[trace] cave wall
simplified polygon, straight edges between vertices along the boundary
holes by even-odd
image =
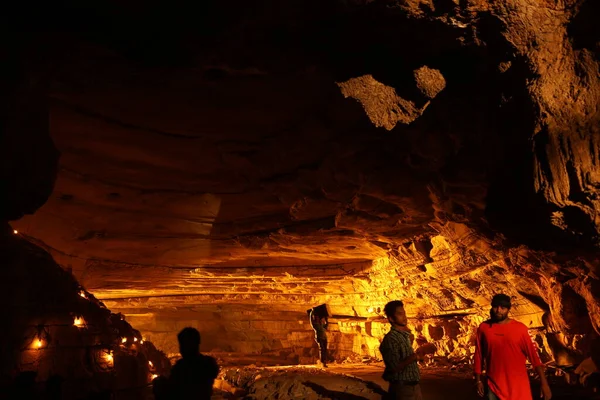
[[[310,287],[310,279],[325,278],[326,274],[313,267],[286,271],[287,281],[267,273],[270,287],[281,286],[281,292],[250,295],[233,294],[220,296],[204,295],[197,288],[194,294],[177,300],[167,297],[135,298],[127,300],[128,309],[121,300],[105,300],[110,307],[123,313],[165,351],[176,353],[175,343],[170,338],[171,333],[189,325],[197,327],[206,338],[202,350],[238,354],[268,354],[285,358],[290,362],[316,361],[316,346],[305,310],[312,304],[328,303],[334,315],[328,338],[332,354],[337,360],[354,359],[358,356],[379,357],[378,346],[389,327],[382,313],[385,302],[399,298],[404,301],[414,329],[415,346],[432,343],[435,356],[457,359],[472,356],[475,328],[489,316],[489,299],[500,291],[513,297],[511,316],[529,327],[545,359],[559,358],[562,364],[576,363],[588,350],[594,336],[593,315],[584,299],[573,290],[541,286],[563,276],[568,285],[575,285],[578,280],[589,280],[587,274],[575,275],[575,265],[564,267],[561,276],[554,265],[541,263],[538,254],[521,249],[521,254],[506,252],[495,242],[481,239],[462,224],[447,224],[443,235],[432,237],[429,251],[425,256],[413,245],[403,248],[403,262],[400,257],[355,265],[353,269],[346,266],[342,277],[318,284],[319,290]],[[220,277],[221,285],[231,287],[228,281],[235,280],[236,284],[260,285],[259,276],[248,276],[244,269],[236,277],[230,269],[227,278]],[[208,291],[219,285],[219,274],[211,276],[211,285],[202,289]],[[292,281],[296,293],[287,287]],[[517,263],[520,267],[516,272],[512,266]],[[246,306],[247,302],[255,302],[256,306]],[[324,267],[331,274],[334,267]],[[305,285],[297,285],[304,277]]]
[[[310,331],[299,316],[311,305],[327,302],[340,318],[332,336],[342,360],[347,352],[372,355],[383,330],[380,310],[387,301],[401,297],[426,340],[436,343],[437,355],[469,354],[469,333],[486,314],[492,294],[502,291],[514,297],[513,315],[531,328],[545,353],[566,364],[579,358],[600,329],[598,261],[599,93],[597,27],[587,18],[594,1],[407,1],[298,2],[222,5],[210,2],[197,14],[186,3],[176,10],[153,5],[133,10],[125,4],[86,4],[84,12],[95,16],[88,31],[64,21],[71,34],[47,37],[60,63],[47,89],[47,104],[36,85],[21,114],[39,117],[48,106],[50,134],[61,155],[56,184],[50,195],[58,155],[46,136],[17,136],[47,122],[39,118],[15,118],[13,125],[6,165],[10,209],[9,220],[32,212],[50,196],[38,212],[13,223],[21,236],[47,251],[111,309],[123,312],[169,352],[174,352],[173,336],[186,323],[204,330],[207,348],[236,351],[265,352],[297,348],[302,357],[311,357]],[[267,322],[239,310],[241,306],[272,313],[276,322]],[[202,22],[183,29],[190,15],[202,15]],[[27,179],[14,179],[14,166],[21,165]],[[176,20],[173,30],[161,28]]]
[[[104,392],[112,393],[118,398],[144,397],[149,383],[155,375],[168,373],[170,364],[166,356],[149,341],[144,341],[141,333],[124,320],[122,315],[111,313],[104,305],[78,283],[73,276],[56,264],[49,254],[22,238],[7,225],[1,234],[0,247],[3,257],[1,301],[5,304],[4,319],[7,323],[2,331],[0,338],[4,344],[1,354],[0,373],[3,377],[1,390],[6,393],[12,392],[11,384],[28,372],[35,372],[32,382],[36,382],[35,390],[43,394],[47,384],[58,376],[62,379],[62,391],[64,398],[80,398]],[[23,393],[14,392],[14,396],[27,396]]]
[[[165,355],[150,342],[143,340],[140,332],[134,329],[119,315],[111,313],[103,304],[81,286],[74,276],[56,263],[50,254],[33,244],[8,222],[33,213],[44,204],[52,192],[57,174],[59,154],[49,134],[47,86],[50,67],[47,61],[47,49],[36,34],[22,32],[16,36],[7,35],[0,39],[0,55],[2,63],[0,78],[0,228],[1,277],[0,282],[0,300],[3,305],[3,326],[0,332],[0,396],[4,398],[31,398],[59,396],[71,399],[110,394],[118,398],[145,398],[149,383],[156,374],[167,374],[171,366]]]

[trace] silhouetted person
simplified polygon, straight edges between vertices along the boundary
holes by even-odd
[[[326,317],[322,317],[315,314],[313,309],[311,309],[310,314],[310,321],[311,325],[315,332],[315,340],[319,347],[320,357],[323,367],[327,368],[328,355],[327,348],[327,339],[326,330],[328,326],[328,321]]]
[[[212,394],[213,383],[219,372],[219,367],[216,361],[213,357],[202,355],[199,350],[201,340],[200,333],[194,328],[189,327],[183,329],[178,335],[178,339],[182,358],[176,363],[171,372],[171,376],[170,380],[172,393],[172,398],[178,400],[186,400],[190,399],[201,400],[209,400]]]

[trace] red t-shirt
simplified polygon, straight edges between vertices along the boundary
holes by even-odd
[[[512,320],[503,324],[485,322],[480,325],[477,331],[477,338],[474,362],[474,372],[480,375],[485,368],[487,375],[489,388],[501,400],[532,400],[530,384],[526,367],[526,356],[534,368],[542,365],[536,350],[528,333],[528,327],[517,321]]]

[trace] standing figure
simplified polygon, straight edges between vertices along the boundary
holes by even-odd
[[[210,400],[212,393],[214,381],[218,374],[219,368],[216,360],[212,357],[201,354],[199,350],[201,337],[199,332],[193,328],[189,327],[183,329],[178,335],[178,339],[182,358],[178,360],[171,372],[170,381],[170,389],[172,393],[169,397],[170,399],[185,400]]]
[[[326,317],[322,317],[316,314],[312,308],[310,314],[310,321],[311,325],[315,332],[315,339],[319,347],[321,364],[322,363],[324,368],[327,368],[328,355],[327,350],[327,337],[326,332],[328,325],[328,321]]]
[[[478,395],[482,397],[485,395],[485,386],[481,376],[484,369],[487,376],[487,400],[532,400],[530,384],[526,366],[527,357],[541,379],[541,396],[546,400],[550,400],[552,396],[551,391],[544,373],[544,369],[525,325],[507,317],[511,306],[510,296],[498,294],[492,298],[489,320],[482,323],[477,330],[476,348],[474,360],[474,370]]]
[[[404,307],[403,302],[399,300],[395,300],[386,304],[383,310],[391,325],[391,329],[385,336],[380,346],[380,350],[385,364],[385,369],[383,375],[383,379],[389,383],[388,395],[383,398],[389,400],[422,400],[422,395],[420,385],[420,373],[417,361],[424,361],[424,354],[419,350],[415,353],[411,344],[411,334],[407,325],[408,321]]]

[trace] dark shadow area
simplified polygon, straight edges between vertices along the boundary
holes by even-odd
[[[548,304],[544,301],[542,297],[519,290],[518,289],[518,293],[531,302],[542,309],[546,311],[550,311],[550,308]]]
[[[587,49],[596,54],[596,59],[599,59],[600,53],[600,26],[598,23],[598,17],[600,14],[600,2],[593,0],[588,0],[583,2],[574,18],[572,19],[567,28],[567,32],[572,41],[573,48],[577,50]]]
[[[564,318],[569,328],[569,333],[574,334],[583,334],[595,331],[590,318],[590,314],[585,299],[569,286],[565,285],[562,289],[561,296],[561,306],[562,304]]]
[[[366,398],[364,397],[348,393],[333,391],[326,388],[313,382],[306,381],[302,384],[310,388],[320,395],[333,400],[366,400]]]

